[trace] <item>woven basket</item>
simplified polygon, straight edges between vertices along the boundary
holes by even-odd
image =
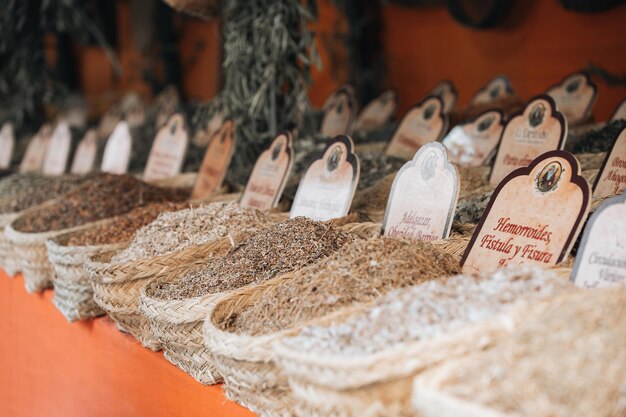
[[[12,248],[15,259],[19,264],[19,269],[23,275],[27,292],[38,292],[46,289],[52,287],[52,280],[54,276],[54,272],[48,257],[46,245],[46,241],[66,233],[82,230],[107,221],[106,219],[88,223],[78,226],[70,228],[38,233],[23,233],[14,229],[13,226],[22,217],[18,217],[10,224],[5,229],[5,236]],[[56,201],[52,201],[45,204],[52,204]],[[37,209],[42,209],[43,205],[37,207]]]
[[[70,322],[101,316],[106,313],[93,301],[93,289],[91,281],[83,265],[89,258],[101,253],[124,247],[125,243],[83,246],[67,246],[68,240],[75,235],[84,231],[66,233],[46,241],[48,257],[54,271],[53,284],[55,289],[53,303]]]
[[[94,291],[94,300],[111,318],[120,330],[133,336],[145,346],[153,350],[160,350],[160,344],[152,335],[149,321],[139,310],[139,297],[141,289],[155,278],[167,272],[178,273],[194,266],[196,262],[201,262],[212,257],[222,255],[228,252],[232,246],[229,238],[223,238],[206,244],[188,247],[179,251],[146,259],[116,264],[110,262],[111,258],[124,248],[103,252],[89,259],[84,266],[92,282]]]
[[[0,267],[2,267],[8,275],[14,275],[20,272],[21,267],[19,260],[16,256],[12,245],[9,241],[4,232],[5,228],[17,218],[20,216],[21,212],[16,213],[12,213],[0,215]]]

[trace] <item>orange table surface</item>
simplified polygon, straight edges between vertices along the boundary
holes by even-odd
[[[168,362],[163,355],[144,348],[133,338],[118,331],[108,318],[69,323],[52,304],[52,290],[41,294],[28,294],[25,290],[22,276],[10,277],[0,269],[0,417],[193,417],[198,416],[251,417],[253,413],[226,399],[220,386],[204,386]]]

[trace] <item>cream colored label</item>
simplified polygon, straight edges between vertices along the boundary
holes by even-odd
[[[356,112],[355,103],[353,97],[346,91],[340,90],[335,94],[334,98],[324,115],[321,126],[320,132],[323,136],[332,138],[339,135],[343,135],[351,133]]]
[[[118,123],[113,132],[108,139],[104,150],[101,168],[103,172],[114,174],[123,174],[127,172],[130,161],[132,144],[132,141],[128,123],[124,121]]]
[[[65,172],[68,162],[71,145],[71,135],[69,126],[66,121],[60,121],[55,128],[50,138],[43,164],[43,173],[46,175],[59,175]]]
[[[383,236],[404,238],[427,241],[448,238],[458,198],[459,189],[458,174],[456,168],[448,160],[448,155],[445,147],[437,142],[431,142],[421,147],[412,160],[408,162],[400,169],[393,182],[385,214],[382,232]]]
[[[449,80],[445,80],[438,83],[432,91],[431,95],[441,98],[443,105],[443,112],[448,115],[454,108],[456,104],[458,98],[458,94],[456,89],[453,83]]]
[[[599,172],[594,187],[593,197],[600,198],[624,193],[626,189],[626,128],[623,128],[618,135]]]
[[[577,73],[569,76],[559,84],[548,89],[546,93],[552,97],[557,105],[557,109],[565,116],[569,124],[577,124],[590,116],[593,105],[595,101],[596,92],[596,88],[585,74]]]
[[[181,171],[188,143],[188,133],[185,124],[184,118],[182,114],[176,112],[168,121],[157,133],[153,143],[143,176],[145,181],[152,181],[170,178],[178,175]]]
[[[44,124],[37,133],[30,140],[24,156],[20,165],[20,172],[38,172],[42,170],[42,168],[50,137],[52,133],[52,127],[48,124]]]
[[[569,253],[580,231],[589,210],[591,198],[590,187],[584,178],[580,176],[580,169],[574,156],[564,151],[551,151],[540,156],[531,163],[529,167],[517,170],[497,187],[463,257],[463,271],[468,273],[490,271],[509,265],[516,266],[527,264],[549,267],[561,262]]]
[[[626,100],[625,98],[618,106],[612,116],[610,120],[615,120],[626,119]]]
[[[290,133],[282,133],[277,136],[268,149],[263,152],[257,160],[251,174],[240,201],[241,206],[253,208],[261,210],[268,210],[277,206],[285,186],[287,179],[292,167],[293,159],[292,138]]]
[[[193,143],[197,146],[202,147],[207,146],[213,136],[219,131],[224,120],[224,118],[221,113],[216,113],[211,117],[209,121],[204,128],[201,128],[196,131],[193,138]]]
[[[358,131],[371,131],[382,127],[392,118],[397,106],[397,93],[393,90],[387,90],[378,97],[373,100],[362,110],[357,119],[354,130]]]
[[[342,217],[348,214],[349,210],[359,178],[360,172],[359,160],[354,151],[352,139],[347,136],[338,136],[328,145],[322,158],[312,163],[301,181],[292,205],[290,218],[302,216],[310,218],[314,220],[323,221]]]
[[[461,166],[479,166],[485,164],[490,155],[493,155],[499,143],[502,132],[504,128],[503,113],[497,110],[484,112],[471,122],[455,126],[442,141],[448,150],[450,158],[453,162]]]
[[[520,115],[515,116],[506,124],[499,147],[490,179],[490,183],[495,186],[514,170],[518,168],[528,166],[536,157],[550,150],[562,149],[567,132],[567,123],[561,114],[556,111],[553,100],[549,96],[541,95],[531,100]]]
[[[203,198],[211,195],[221,188],[233,155],[236,143],[236,134],[235,125],[232,120],[228,119],[223,122],[219,131],[215,133],[208,146],[196,180],[192,194],[192,198]]]
[[[90,172],[93,170],[97,153],[97,132],[93,129],[89,129],[77,147],[74,157],[71,169],[71,173],[76,174],[85,174]]]
[[[0,168],[7,169],[10,167],[14,149],[15,145],[15,141],[13,125],[9,122],[5,122],[0,130]]]
[[[439,140],[445,132],[447,127],[447,119],[442,111],[443,103],[439,97],[430,96],[407,112],[396,131],[394,133],[386,150],[385,154],[411,160],[419,148],[427,143]]]
[[[505,76],[498,76],[490,81],[487,85],[479,90],[470,101],[471,104],[479,104],[490,103],[501,99],[505,97],[514,95],[514,90],[511,82],[509,78]]]
[[[606,201],[594,212],[586,226],[581,243],[579,247],[572,275],[572,279],[575,285],[586,288],[593,288],[620,285],[626,284],[626,193]]]

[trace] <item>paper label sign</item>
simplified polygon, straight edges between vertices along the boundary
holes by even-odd
[[[46,175],[59,175],[65,172],[68,162],[71,146],[71,134],[69,126],[66,121],[60,121],[55,128],[50,138],[43,164],[43,173]]]
[[[623,119],[626,119],[626,100],[625,98],[618,106],[610,119],[611,121]]]
[[[511,82],[509,78],[505,76],[498,76],[490,81],[487,85],[479,90],[470,101],[471,104],[475,104],[490,103],[496,101],[505,97],[515,95],[514,90]]]
[[[546,93],[554,99],[558,109],[566,118],[569,124],[577,124],[590,116],[595,99],[597,90],[588,75],[581,73],[576,73],[567,77],[560,83],[548,89]]]
[[[593,214],[586,225],[576,258],[571,278],[576,286],[587,288],[607,287],[626,283],[626,193],[605,201]]]
[[[85,174],[91,172],[93,169],[97,153],[97,132],[93,129],[89,129],[79,144],[76,150],[71,168],[71,173],[76,174]]]
[[[185,124],[184,115],[177,113],[170,117],[167,123],[158,130],[151,149],[143,176],[145,181],[151,181],[165,179],[173,177],[179,174],[182,168],[188,143],[188,134]]]
[[[0,130],[0,168],[7,169],[10,167],[14,149],[15,145],[15,141],[13,125],[9,122],[5,122]]]
[[[128,171],[128,167],[130,162],[132,143],[131,135],[128,123],[124,121],[120,121],[115,128],[113,132],[108,139],[104,149],[103,157],[101,166],[101,170],[106,173],[117,174],[124,174]]]
[[[30,140],[24,156],[20,165],[20,172],[36,172],[41,171],[50,136],[52,133],[52,127],[48,124],[44,124],[37,133]]]
[[[322,122],[320,132],[324,137],[333,137],[340,135],[350,134],[352,130],[356,111],[356,102],[354,96],[347,90],[341,88],[334,96],[334,98],[325,112]]]
[[[269,210],[277,206],[285,186],[289,174],[293,164],[293,150],[292,137],[290,133],[286,132],[278,135],[274,140],[268,149],[263,152],[256,162],[253,169],[240,201],[240,205],[244,207],[254,208],[260,210]]]
[[[548,267],[552,266],[564,260],[569,253],[582,227],[590,208],[591,194],[589,185],[580,174],[580,167],[575,157],[567,152],[558,150],[548,152],[535,159],[528,167],[517,169],[505,178],[496,188],[463,256],[462,263],[464,273],[490,271],[509,265],[531,264]]]
[[[448,114],[453,110],[456,105],[458,97],[458,93],[452,81],[444,80],[437,84],[433,90],[432,89],[431,95],[441,98],[443,105],[443,113]]]
[[[333,103],[336,98],[337,94],[342,91],[346,91],[350,96],[355,97],[356,97],[356,93],[354,88],[352,85],[348,84],[344,84],[327,97],[324,103],[323,102],[322,110],[327,111]]]
[[[332,140],[326,148],[322,157],[311,164],[300,183],[293,202],[290,214],[290,218],[301,216],[320,221],[324,221],[342,217],[348,214],[360,175],[360,165],[358,157],[354,152],[354,146],[351,138],[347,136],[338,136]]]
[[[226,119],[222,125],[219,131],[214,134],[208,146],[204,156],[192,194],[192,198],[203,198],[211,195],[221,188],[233,155],[236,143],[236,132],[234,122],[230,119]]]
[[[455,126],[446,136],[442,141],[448,150],[451,160],[455,163],[462,166],[479,166],[485,164],[494,153],[499,143],[502,132],[504,128],[504,114],[499,110],[491,110],[480,115],[470,122]]]
[[[204,128],[198,128],[194,135],[193,139],[193,143],[197,146],[202,147],[207,146],[211,139],[220,129],[224,120],[223,114],[219,113],[215,113],[210,119]]]
[[[408,162],[400,169],[393,182],[385,214],[382,230],[382,235],[390,237],[399,237],[417,240],[428,241],[446,238],[449,236],[459,193],[459,182],[456,167],[448,161],[448,156],[446,148],[438,142],[432,142],[421,147],[412,160]]]
[[[593,189],[593,197],[600,198],[624,193],[626,189],[626,126],[619,133],[610,151],[604,161],[597,176]]]
[[[101,117],[98,127],[98,134],[99,138],[104,139],[108,138],[116,127],[122,118],[122,114],[120,109],[114,105]]]
[[[512,171],[518,168],[527,166],[538,156],[548,151],[562,149],[567,135],[567,123],[562,114],[557,111],[553,99],[546,95],[540,95],[531,99],[523,111],[513,116],[505,126],[499,145],[490,179],[490,183],[495,186]]]
[[[394,133],[386,150],[387,155],[403,158],[408,160],[412,158],[417,150],[422,146],[429,142],[438,141],[444,135],[447,128],[447,118],[443,112],[443,103],[439,97],[432,96],[428,96],[420,103],[407,112],[400,124]]]
[[[393,90],[387,90],[368,104],[360,113],[356,121],[354,129],[357,131],[371,131],[383,127],[392,117],[396,109],[398,101],[397,93]]]

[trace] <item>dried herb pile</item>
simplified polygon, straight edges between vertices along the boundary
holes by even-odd
[[[0,181],[0,213],[4,214],[13,213],[24,210],[59,196],[69,191],[88,179],[90,177],[71,175],[66,175],[55,177],[44,176],[39,174],[27,173],[22,174],[16,174]]]
[[[588,153],[609,152],[619,133],[626,125],[626,120],[622,119],[611,121],[599,129],[587,132],[584,136],[574,147],[573,152],[576,153]]]
[[[241,312],[235,312],[229,321],[223,323],[224,330],[255,335],[283,330],[304,322],[324,315],[352,304],[372,301],[394,289],[413,285],[443,276],[453,275],[460,272],[459,260],[428,243],[378,237],[365,240],[358,240],[346,245],[330,257],[302,270],[292,279],[279,285],[268,291],[253,305]]]
[[[434,280],[409,288],[400,289],[389,293],[363,312],[350,317],[344,323],[329,327],[310,326],[304,329],[298,336],[288,339],[287,343],[293,348],[322,355],[340,355],[345,356],[371,354],[403,344],[427,340],[442,334],[459,330],[470,324],[486,321],[515,305],[548,297],[574,288],[567,280],[548,270],[532,268],[503,269],[489,275],[460,275]]]
[[[235,289],[249,284],[260,283],[280,274],[296,270],[325,258],[339,249],[345,244],[354,240],[354,235],[343,231],[329,223],[316,222],[302,217],[298,217],[271,226],[261,230],[246,239],[226,256],[216,260],[190,273],[179,280],[172,282],[162,282],[149,288],[150,296],[159,299],[185,299]]]
[[[385,176],[392,173],[396,173],[406,162],[404,159],[377,153],[366,152],[358,154],[361,165],[361,173],[358,185],[359,190],[369,187],[379,182]]]
[[[514,415],[522,417],[551,416],[623,416],[626,367],[626,328],[623,319],[626,314],[626,291],[610,289],[597,289],[592,291],[581,291],[519,311],[515,318],[515,330],[498,341],[495,348],[474,354],[447,366],[444,374],[435,369],[432,376],[425,374],[424,378],[437,380],[438,389],[448,394],[489,408],[503,415]]]
[[[21,217],[12,226],[18,231],[28,233],[34,233],[59,230],[79,226],[86,223],[111,217],[126,213],[135,208],[152,202],[167,201],[184,201],[187,197],[187,193],[182,191],[165,189],[143,182],[133,177],[125,175],[99,175],[64,195],[62,199],[50,206],[36,210]]]
[[[160,213],[176,211],[188,207],[188,203],[183,203],[164,202],[162,203],[153,203],[146,206],[137,208],[128,213],[117,218],[108,224],[88,229],[86,231],[72,235],[67,241],[66,246],[86,246],[110,244],[125,242],[131,240],[137,229],[153,221]]]
[[[209,205],[191,208],[174,212],[163,213],[156,218],[156,220],[138,230],[130,245],[123,251],[111,258],[113,263],[120,263],[140,259],[144,259],[176,251],[192,245],[201,245],[232,234],[252,232],[272,224],[272,220],[263,212],[253,209],[242,208],[236,203],[214,203]]]
[[[477,224],[480,220],[484,213],[484,212],[493,193],[493,189],[486,192],[480,193],[470,196],[463,200],[459,200],[457,206],[454,218],[455,221],[459,223],[468,223]]]

